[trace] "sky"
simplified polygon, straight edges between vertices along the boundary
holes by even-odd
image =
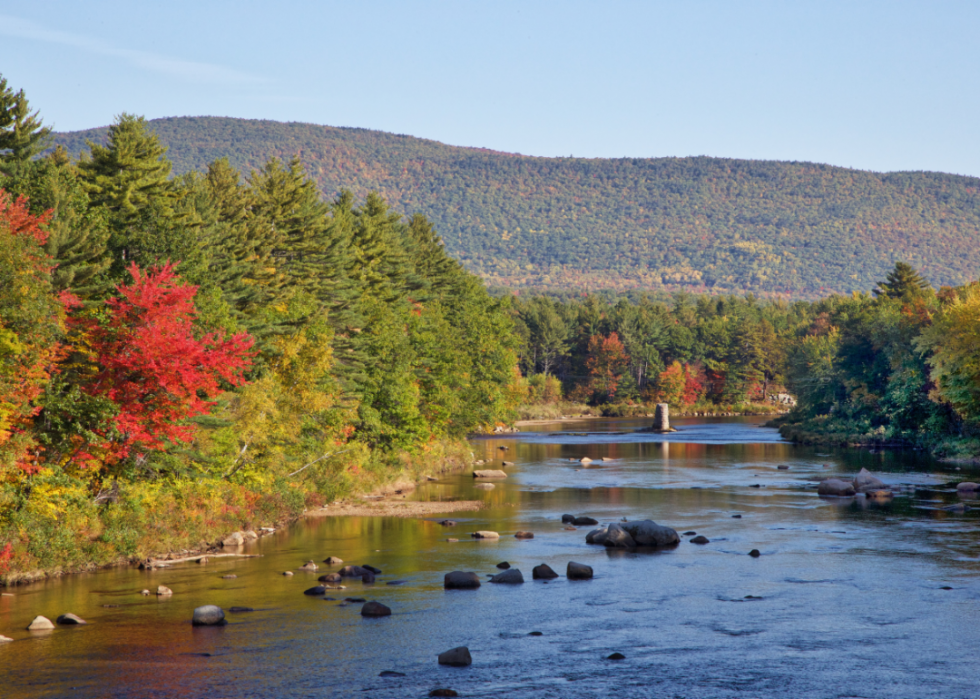
[[[684,0],[631,2],[439,1],[359,2],[214,0],[147,2],[95,0],[0,0],[0,72],[16,90],[22,88],[45,122],[62,132],[106,125],[122,112],[157,117],[213,115],[369,128],[463,145],[541,156],[612,157],[708,156],[821,162],[874,171],[925,170],[980,176],[980,40],[980,2]]]

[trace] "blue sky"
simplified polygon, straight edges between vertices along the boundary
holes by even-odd
[[[933,170],[980,176],[980,140],[977,135],[980,106],[980,2],[697,1],[675,2],[314,2],[186,1],[150,2],[0,0],[0,71],[58,131],[105,125],[123,111],[147,116],[216,115],[372,128],[465,145],[544,156],[639,157],[699,155],[822,162],[878,171]]]

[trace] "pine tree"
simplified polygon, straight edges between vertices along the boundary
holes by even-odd
[[[201,223],[190,208],[180,206],[183,192],[169,177],[172,166],[165,156],[167,150],[150,130],[144,118],[123,113],[109,129],[107,146],[89,142],[91,158],[78,161],[78,168],[93,206],[104,206],[108,213],[111,232],[109,247],[115,259],[110,274],[114,279],[123,279],[131,262],[148,266],[169,261],[182,263],[180,270],[195,281],[194,274],[187,275],[185,271],[201,264],[202,254],[197,236]]]
[[[878,288],[873,290],[874,296],[900,300],[906,300],[920,296],[931,286],[911,265],[901,261],[896,263],[894,269],[888,273],[885,281],[878,283]]]
[[[47,147],[50,141],[51,127],[44,127],[37,111],[31,113],[29,103],[23,91],[13,92],[4,77],[0,74],[0,171],[9,175],[28,162]]]

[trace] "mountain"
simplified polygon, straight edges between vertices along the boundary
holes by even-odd
[[[400,212],[424,212],[434,223],[450,253],[492,285],[541,290],[633,289],[732,292],[807,297],[872,288],[900,259],[914,265],[935,285],[962,284],[980,276],[980,178],[925,172],[876,173],[811,163],[743,160],[702,157],[634,159],[543,158],[449,145],[424,139],[363,129],[212,117],[177,117],[151,121],[178,173],[203,169],[210,161],[223,156],[246,173],[272,156],[287,159],[297,153],[327,198],[346,187],[359,196],[376,189]],[[103,142],[107,128],[57,134],[56,140],[76,155],[84,149],[86,139]]]

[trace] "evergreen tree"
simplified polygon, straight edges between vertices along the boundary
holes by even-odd
[[[885,281],[878,282],[878,287],[872,291],[878,297],[900,300],[906,300],[920,296],[931,286],[911,265],[901,261],[896,263],[894,269],[888,273]]]
[[[125,278],[125,269],[133,262],[146,268],[169,261],[181,261],[181,273],[193,272],[201,263],[202,253],[196,236],[201,223],[188,208],[179,206],[183,192],[176,182],[169,180],[171,165],[165,156],[167,150],[150,130],[144,118],[123,113],[109,129],[108,141],[105,146],[89,142],[91,158],[79,161],[78,168],[93,205],[105,207],[108,213],[111,232],[109,247],[115,259],[110,274],[115,279]],[[191,281],[198,281],[190,273]]]
[[[14,92],[4,77],[0,74],[0,170],[5,174],[12,174],[46,148],[50,141],[51,127],[44,127],[37,111],[31,113],[29,103],[23,91]]]

